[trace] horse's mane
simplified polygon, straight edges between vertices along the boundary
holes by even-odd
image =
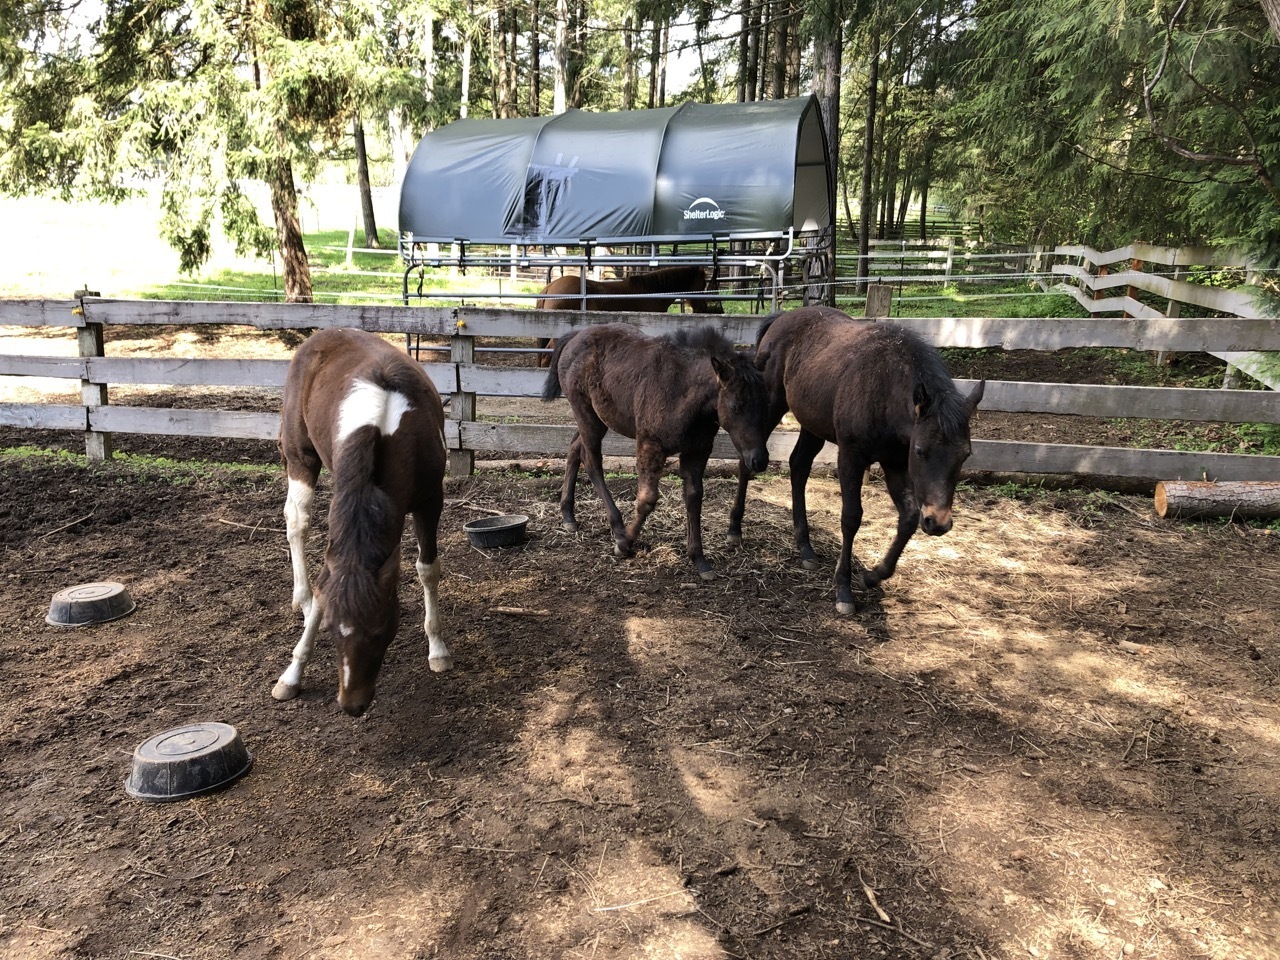
[[[705,354],[735,368],[738,377],[749,387],[757,383],[762,390],[764,381],[762,372],[757,369],[753,361],[752,353],[737,350],[733,344],[713,326],[704,326],[696,328],[685,328],[663,336],[659,339],[667,341],[675,347]]]
[[[922,387],[930,398],[930,415],[936,419],[944,436],[950,438],[965,434],[968,428],[969,412],[967,400],[957,389],[937,348],[914,332],[900,327],[894,327],[901,332],[902,338],[914,362],[915,372],[915,386]]]
[[[698,352],[703,352],[721,359],[729,360],[736,352],[733,346],[714,326],[704,326],[696,328],[684,328],[660,337],[674,346]]]

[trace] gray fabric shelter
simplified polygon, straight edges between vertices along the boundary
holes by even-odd
[[[713,105],[691,103],[655,110],[596,113],[574,110],[551,117],[461,120],[426,135],[416,149],[401,189],[399,226],[403,240],[503,244],[577,244],[583,242],[689,241],[773,236],[822,230],[831,224],[833,196],[828,173],[827,146],[817,99],[812,96],[785,100]]]

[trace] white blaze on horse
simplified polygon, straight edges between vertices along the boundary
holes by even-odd
[[[332,329],[315,333],[296,351],[286,378],[279,443],[289,480],[284,512],[293,570],[293,607],[304,613],[304,628],[289,665],[271,692],[277,701],[296,698],[319,631],[328,631],[339,654],[338,703],[350,716],[362,715],[373,700],[378,672],[399,624],[398,586],[401,543],[406,515],[412,512],[418,548],[416,569],[423,588],[430,668],[436,672],[452,669],[452,657],[442,637],[438,593],[441,569],[436,547],[446,463],[441,399],[422,367],[401,350],[375,335],[357,330]],[[330,471],[332,490],[324,564],[311,585],[304,551],[316,484],[322,465]]]

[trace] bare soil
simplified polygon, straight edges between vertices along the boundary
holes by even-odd
[[[723,543],[732,480],[709,479],[704,527],[718,579],[701,582],[683,557],[684,515],[675,480],[669,480],[635,559],[612,557],[604,515],[588,485],[580,487],[580,534],[558,528],[556,471],[486,469],[449,482],[442,534],[444,623],[458,668],[436,676],[426,666],[421,593],[407,565],[401,626],[370,714],[354,722],[335,707],[336,665],[323,643],[299,700],[277,704],[268,694],[298,635],[281,513],[285,486],[270,444],[132,437],[129,446],[175,457],[175,466],[0,453],[0,793],[0,957],[7,958],[777,958],[1263,958],[1280,956],[1280,876],[1279,537],[1255,526],[1156,520],[1148,498],[1079,490],[1022,492],[965,486],[949,536],[913,539],[895,576],[847,618],[835,614],[830,569],[803,571],[791,547],[788,479],[774,473],[752,483],[743,547]],[[251,774],[223,792],[169,805],[138,802],[122,790],[134,746],[159,731],[203,719],[234,723],[256,759]],[[111,624],[61,629],[43,621],[55,590],[100,579],[125,583],[139,607]],[[526,544],[486,553],[468,545],[461,524],[496,511],[530,515]],[[833,479],[815,475],[809,491],[816,549],[834,564],[840,503]],[[891,540],[894,517],[881,485],[871,482],[856,553],[871,563]],[[0,428],[0,449],[36,442],[76,450],[79,439]],[[323,548],[324,488],[311,541],[313,564]],[[635,484],[623,476],[610,484],[624,502]]]

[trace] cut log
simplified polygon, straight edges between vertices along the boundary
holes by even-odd
[[[1280,518],[1280,481],[1228,481],[1210,482],[1188,481],[1165,481],[1157,483],[1155,491],[1155,511],[1160,518],[1186,518],[1214,516],[1269,518]]]

